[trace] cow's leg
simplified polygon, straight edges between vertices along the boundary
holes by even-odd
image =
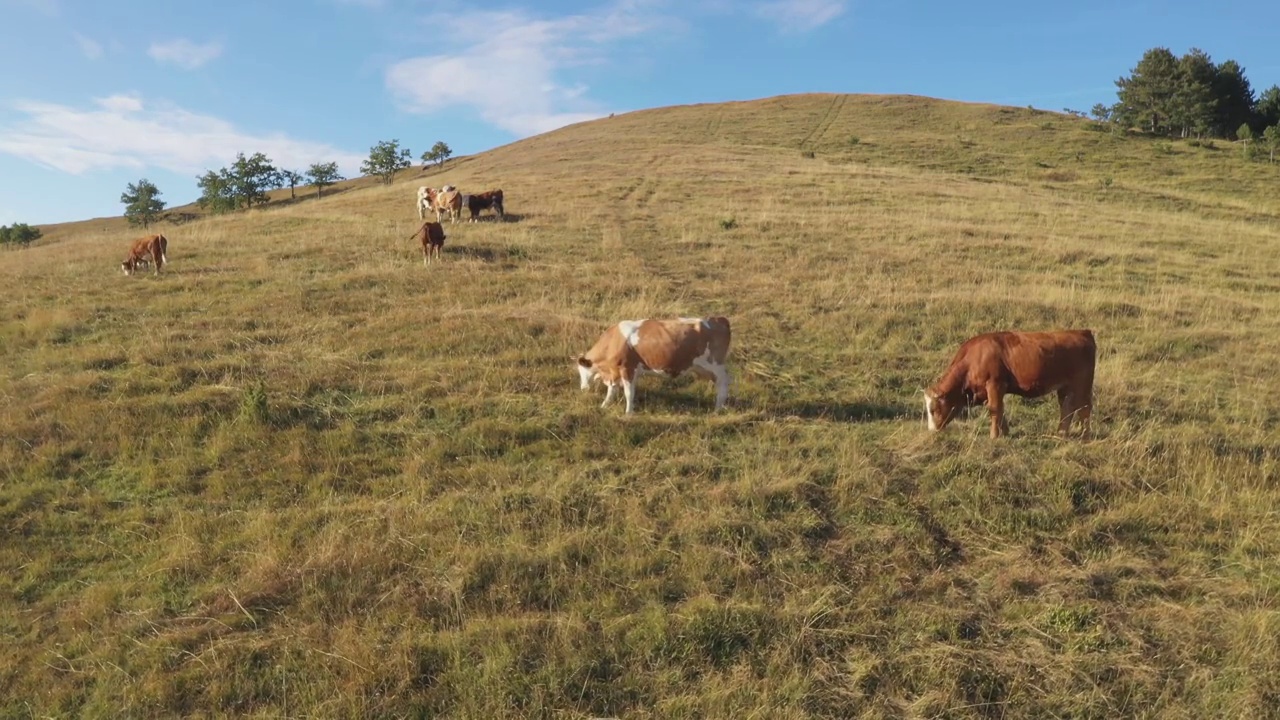
[[[633,412],[635,393],[635,385],[637,377],[634,373],[628,371],[624,368],[621,379],[625,400],[625,414],[632,414]]]
[[[164,261],[162,252],[158,245],[152,249],[152,258],[155,268],[155,274],[159,276]]]
[[[1004,401],[1002,388],[997,383],[992,383],[987,386],[987,404],[990,415],[990,435],[993,439],[1008,433],[1008,425],[1004,415]]]
[[[605,397],[600,407],[604,408],[613,400],[616,388],[616,384],[613,382],[609,382],[605,384],[607,388]]]
[[[1077,420],[1082,432],[1082,437],[1088,439],[1091,435],[1090,421],[1092,400],[1090,391],[1078,387],[1070,388],[1065,387],[1058,392],[1060,403],[1060,419],[1059,434],[1068,435],[1073,420]]]
[[[725,364],[715,362],[710,359],[710,350],[705,354],[693,360],[693,369],[700,375],[714,381],[716,390],[715,411],[723,408],[727,402],[730,383],[730,377]]]

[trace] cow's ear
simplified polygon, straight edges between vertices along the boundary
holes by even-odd
[[[590,369],[592,366],[592,361],[584,356],[578,356],[574,359],[578,365],[584,368]]]

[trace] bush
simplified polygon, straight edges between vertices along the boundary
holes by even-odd
[[[43,236],[39,228],[34,228],[24,223],[16,223],[11,226],[0,226],[0,245],[8,245],[25,247],[36,240]]]
[[[850,146],[855,146],[861,143],[860,137],[856,136],[851,136],[848,141]]]
[[[731,230],[737,226],[736,219],[732,217],[720,219],[719,223],[720,227],[724,230]]]
[[[802,157],[809,159],[814,159],[816,156],[815,152],[811,150],[807,150],[801,152]]]

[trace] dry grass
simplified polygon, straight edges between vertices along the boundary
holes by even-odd
[[[0,565],[0,716],[126,716],[771,717],[1268,717],[1280,706],[1279,414],[1280,311],[1274,169],[1183,144],[1161,155],[1146,140],[1093,133],[1080,121],[1021,110],[903,98],[806,96],[640,112],[565,129],[460,161],[442,177],[465,188],[503,187],[513,222],[446,227],[445,263],[425,269],[412,242],[415,173],[387,188],[365,184],[329,198],[169,227],[171,271],[158,278],[118,274],[129,231],[114,220],[50,228],[37,247],[2,254],[0,325]],[[933,437],[923,431],[916,397],[962,339],[981,330],[1091,326],[1100,343],[1095,442],[1057,441],[1051,403],[1012,402],[1012,438],[991,442],[979,417]],[[645,380],[634,418],[579,392],[568,360],[613,319],[718,312],[734,320],[732,409],[713,416],[709,383]]]

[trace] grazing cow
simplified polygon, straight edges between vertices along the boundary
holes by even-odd
[[[443,189],[436,194],[434,207],[438,223],[441,219],[442,212],[448,215],[451,222],[456,222],[460,216],[462,204],[462,196],[460,192],[452,186],[445,186],[448,190]]]
[[[583,391],[589,389],[593,380],[602,380],[607,388],[602,408],[611,403],[617,386],[621,384],[625,398],[625,413],[632,414],[636,380],[646,372],[675,377],[690,369],[700,376],[713,380],[716,385],[715,410],[721,409],[727,402],[730,378],[725,364],[731,341],[730,321],[726,318],[717,316],[702,318],[682,318],[671,320],[650,319],[619,322],[606,330],[588,352],[575,358]]]
[[[470,213],[470,222],[477,222],[481,211],[492,208],[499,219],[504,219],[503,192],[500,188],[476,194],[468,195],[464,204]]]
[[[429,264],[433,254],[437,260],[442,260],[441,251],[446,237],[440,223],[427,220],[415,234],[411,235],[410,239],[416,238],[420,240],[424,256],[424,266]]]
[[[990,434],[993,439],[1009,431],[1005,417],[1003,399],[1006,394],[1034,398],[1056,391],[1060,407],[1059,433],[1067,433],[1074,418],[1078,417],[1085,438],[1089,437],[1093,386],[1096,361],[1096,343],[1091,329],[1045,332],[998,332],[979,335],[963,342],[939,380],[923,393],[929,431],[942,430],[963,406],[986,403],[990,414]]]
[[[154,264],[156,275],[160,274],[161,268],[167,261],[167,239],[162,233],[138,239],[132,243],[128,255],[121,265],[123,272],[127,275],[131,275],[141,266],[149,263]]]

